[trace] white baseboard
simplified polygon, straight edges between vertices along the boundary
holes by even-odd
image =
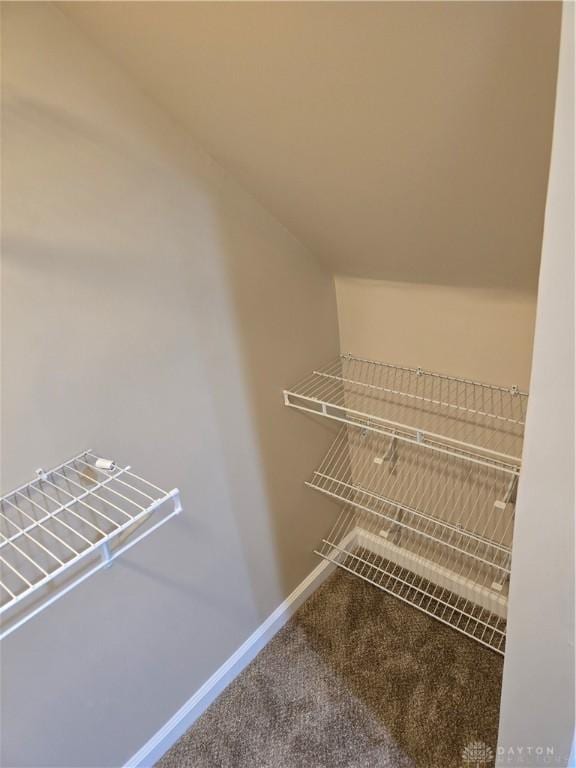
[[[296,588],[234,653],[194,694],[125,764],[124,768],[148,768],[156,763],[162,756],[186,731],[214,700],[255,657],[292,616],[308,597],[320,586],[336,567],[333,563],[322,561]]]
[[[124,768],[151,768],[172,745],[185,733],[216,698],[254,658],[294,614],[303,603],[326,579],[337,567],[338,560],[345,556],[342,551],[350,550],[356,543],[407,568],[449,588],[460,595],[465,586],[469,589],[476,585],[467,582],[448,569],[444,569],[429,561],[415,556],[385,540],[357,527],[348,533],[330,555],[336,562],[323,560],[224,663],[162,727],[125,763]],[[490,609],[499,614],[503,610],[504,600],[501,596],[490,596]]]

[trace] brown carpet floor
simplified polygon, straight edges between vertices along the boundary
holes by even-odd
[[[468,766],[461,755],[467,744],[479,741],[496,750],[502,657],[393,597],[347,573],[338,571],[323,585],[157,765],[162,768],[459,768]]]

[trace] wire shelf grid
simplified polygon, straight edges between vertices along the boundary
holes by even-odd
[[[442,452],[453,452],[463,457],[516,468],[520,466],[527,395],[516,387],[505,388],[423,370],[374,361],[350,355],[341,355],[337,360],[313,372],[297,385],[283,392],[286,405],[385,434],[394,434],[401,440],[417,442]]]
[[[440,456],[414,444],[397,444],[394,439],[353,427],[343,426],[321,464],[307,485],[337,500],[370,514],[379,535],[413,553],[433,560],[441,567],[449,568],[463,578],[471,579],[484,588],[500,593],[506,590],[511,564],[511,549],[517,476],[504,474],[494,467],[470,463],[456,456]]]
[[[85,451],[72,459],[47,472],[38,470],[36,479],[12,491],[0,499],[0,611],[3,621],[0,637],[4,637],[93,573],[103,567],[176,514],[182,510],[178,489],[168,492],[132,472],[130,466],[120,467],[113,462],[104,462],[91,451]],[[153,525],[148,524],[152,514],[171,499],[172,509]],[[81,570],[83,565],[89,565],[88,571]]]
[[[323,558],[371,583],[500,654],[504,654],[506,626],[505,617],[506,597],[482,594],[474,581],[456,577],[446,569],[439,568],[436,563],[422,556],[404,552],[398,547],[382,538],[379,523],[373,514],[347,506],[342,510],[334,527],[315,552]]]
[[[499,653],[504,653],[508,588],[517,486],[520,472],[527,394],[514,387],[506,388],[424,370],[375,361],[343,354],[337,360],[313,372],[297,385],[284,391],[284,404],[340,422],[344,425],[307,485],[345,504],[332,530],[316,553],[394,595]]]

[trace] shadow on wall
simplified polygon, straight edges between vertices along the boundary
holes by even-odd
[[[53,465],[87,447],[128,463],[163,487],[180,486],[185,511],[111,567],[89,580],[3,643],[3,760],[6,765],[117,765],[135,752],[254,630],[316,563],[311,552],[332,517],[333,506],[305,489],[303,483],[327,446],[330,430],[284,408],[281,390],[338,352],[338,338],[333,281],[291,236],[205,156],[189,148],[187,138],[49,4],[3,8],[3,83],[2,480],[4,491],[29,479],[35,467]],[[29,739],[29,722],[35,722],[34,739]]]
[[[130,462],[165,486],[179,484],[194,527],[194,541],[203,529],[210,543],[205,555],[229,554],[231,563],[243,563],[221,458],[224,436],[219,433],[209,375],[211,350],[233,342],[234,329],[226,311],[217,260],[200,259],[196,270],[188,255],[193,243],[199,253],[215,227],[207,196],[190,193],[190,179],[158,159],[150,158],[67,113],[38,102],[9,100],[4,106],[4,160],[5,220],[3,244],[3,483],[6,489],[30,478],[33,466],[54,464],[88,446]],[[240,408],[242,388],[240,368],[229,367],[226,384]],[[195,231],[188,212],[195,208],[203,226]],[[25,197],[19,194],[20,187],[28,188]]]
[[[195,480],[191,498],[218,498],[218,492],[207,487],[211,473],[226,472],[226,483],[214,483],[225,491],[252,567],[254,593],[268,596],[261,605],[264,616],[313,567],[310,550],[322,532],[322,515],[314,522],[314,507],[325,505],[304,489],[303,481],[322,454],[332,427],[283,408],[282,389],[337,352],[336,319],[332,280],[279,224],[237,189],[232,210],[226,197],[232,182],[221,175],[210,200],[203,200],[202,225],[196,230],[183,205],[172,207],[166,223],[155,192],[167,169],[154,167],[137,200],[130,194],[130,207],[120,208],[105,190],[125,185],[127,194],[142,169],[141,155],[75,115],[11,94],[3,114],[8,128],[12,119],[20,137],[30,131],[38,141],[51,132],[63,154],[73,149],[74,160],[65,171],[56,151],[51,161],[59,166],[59,193],[40,209],[40,236],[30,235],[26,220],[34,201],[15,213],[17,224],[11,228],[10,198],[4,240],[6,293],[5,466],[6,487],[29,478],[32,450],[41,464],[58,461],[83,445],[111,446],[129,457],[141,455],[152,476],[192,475]],[[23,175],[11,163],[19,154],[8,133],[6,187]],[[185,175],[171,180],[173,198],[192,198]],[[206,444],[210,430],[203,424],[209,403],[217,429],[212,446]],[[158,427],[164,444],[159,459],[156,439]],[[175,471],[186,455],[190,463],[184,472]],[[24,425],[28,440],[13,440]],[[178,241],[194,240],[188,253]],[[272,577],[279,563],[282,571],[277,584]],[[210,457],[213,466],[194,471]],[[114,160],[108,168],[102,161],[108,153]],[[45,169],[47,186],[54,167]]]
[[[302,484],[328,444],[327,428],[284,408],[281,389],[339,350],[333,281],[289,234],[203,155],[189,152],[179,133],[74,34],[73,41],[52,8],[12,8],[14,25],[4,26],[3,157],[4,224],[3,239],[2,480],[4,491],[29,479],[35,467],[53,465],[89,446],[129,464],[164,487],[180,486],[185,512],[111,568],[90,580],[21,630],[4,646],[5,744],[6,764],[37,764],[50,751],[56,765],[83,764],[87,753],[106,766],[141,745],[246,637],[314,566],[313,549],[331,517],[332,505],[308,492]],[[111,728],[105,706],[96,715],[88,701],[64,712],[50,703],[54,694],[63,701],[81,686],[91,690],[91,701],[106,702],[110,680],[99,672],[103,665],[124,683],[114,685],[119,711],[131,711],[138,697],[140,710],[120,739],[101,739]],[[71,724],[78,738],[53,749],[54,721],[46,712]],[[32,716],[40,725],[33,745],[22,729]],[[142,669],[147,671],[146,698],[134,693]],[[79,669],[74,683],[61,672],[72,658]],[[53,660],[48,668],[36,652],[39,637]],[[70,67],[75,55],[82,56],[83,68]]]
[[[284,407],[282,390],[300,380],[314,368],[339,354],[333,280],[295,239],[250,200],[240,197],[232,215],[222,208],[219,230],[225,266],[224,272],[236,338],[225,360],[215,352],[208,372],[224,443],[223,448],[234,507],[252,581],[252,588],[263,618],[318,564],[312,552],[328,528],[337,506],[306,489],[304,482],[321,459],[336,431],[335,426]],[[236,395],[243,394],[248,408],[239,410],[228,388],[228,371],[239,371],[242,384]],[[278,575],[279,585],[269,583],[272,572]]]

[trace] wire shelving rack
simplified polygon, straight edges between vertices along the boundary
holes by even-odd
[[[0,499],[0,639],[5,637],[96,572],[107,565],[181,511],[181,503],[178,489],[166,491],[132,472],[129,466],[120,467],[115,462],[105,460],[88,450],[49,471],[37,470],[36,479],[12,491]]]
[[[297,385],[283,392],[286,405],[381,433],[394,435],[400,440],[416,442],[441,452],[454,452],[472,459],[519,467],[520,461],[527,400],[527,394],[514,386],[506,388],[424,370],[368,360],[350,355],[342,355],[328,365],[314,371]]]
[[[382,531],[376,518],[368,513],[347,506],[341,511],[335,526],[316,551],[317,554],[341,568],[356,575],[497,652],[504,654],[506,623],[505,618],[507,601],[503,595],[490,595],[479,587],[472,578],[455,577],[451,570],[438,565],[436,561],[428,558],[434,556],[434,552],[421,553],[420,547],[409,548],[411,541],[405,541],[400,546],[382,537]]]
[[[329,451],[307,485],[344,505],[332,531],[324,538],[316,553],[500,653],[504,654],[507,601],[516,495],[520,469],[527,394],[514,386],[506,388],[433,372],[343,355],[326,367],[314,371],[296,386],[284,391],[285,405],[329,418],[343,424]]]

